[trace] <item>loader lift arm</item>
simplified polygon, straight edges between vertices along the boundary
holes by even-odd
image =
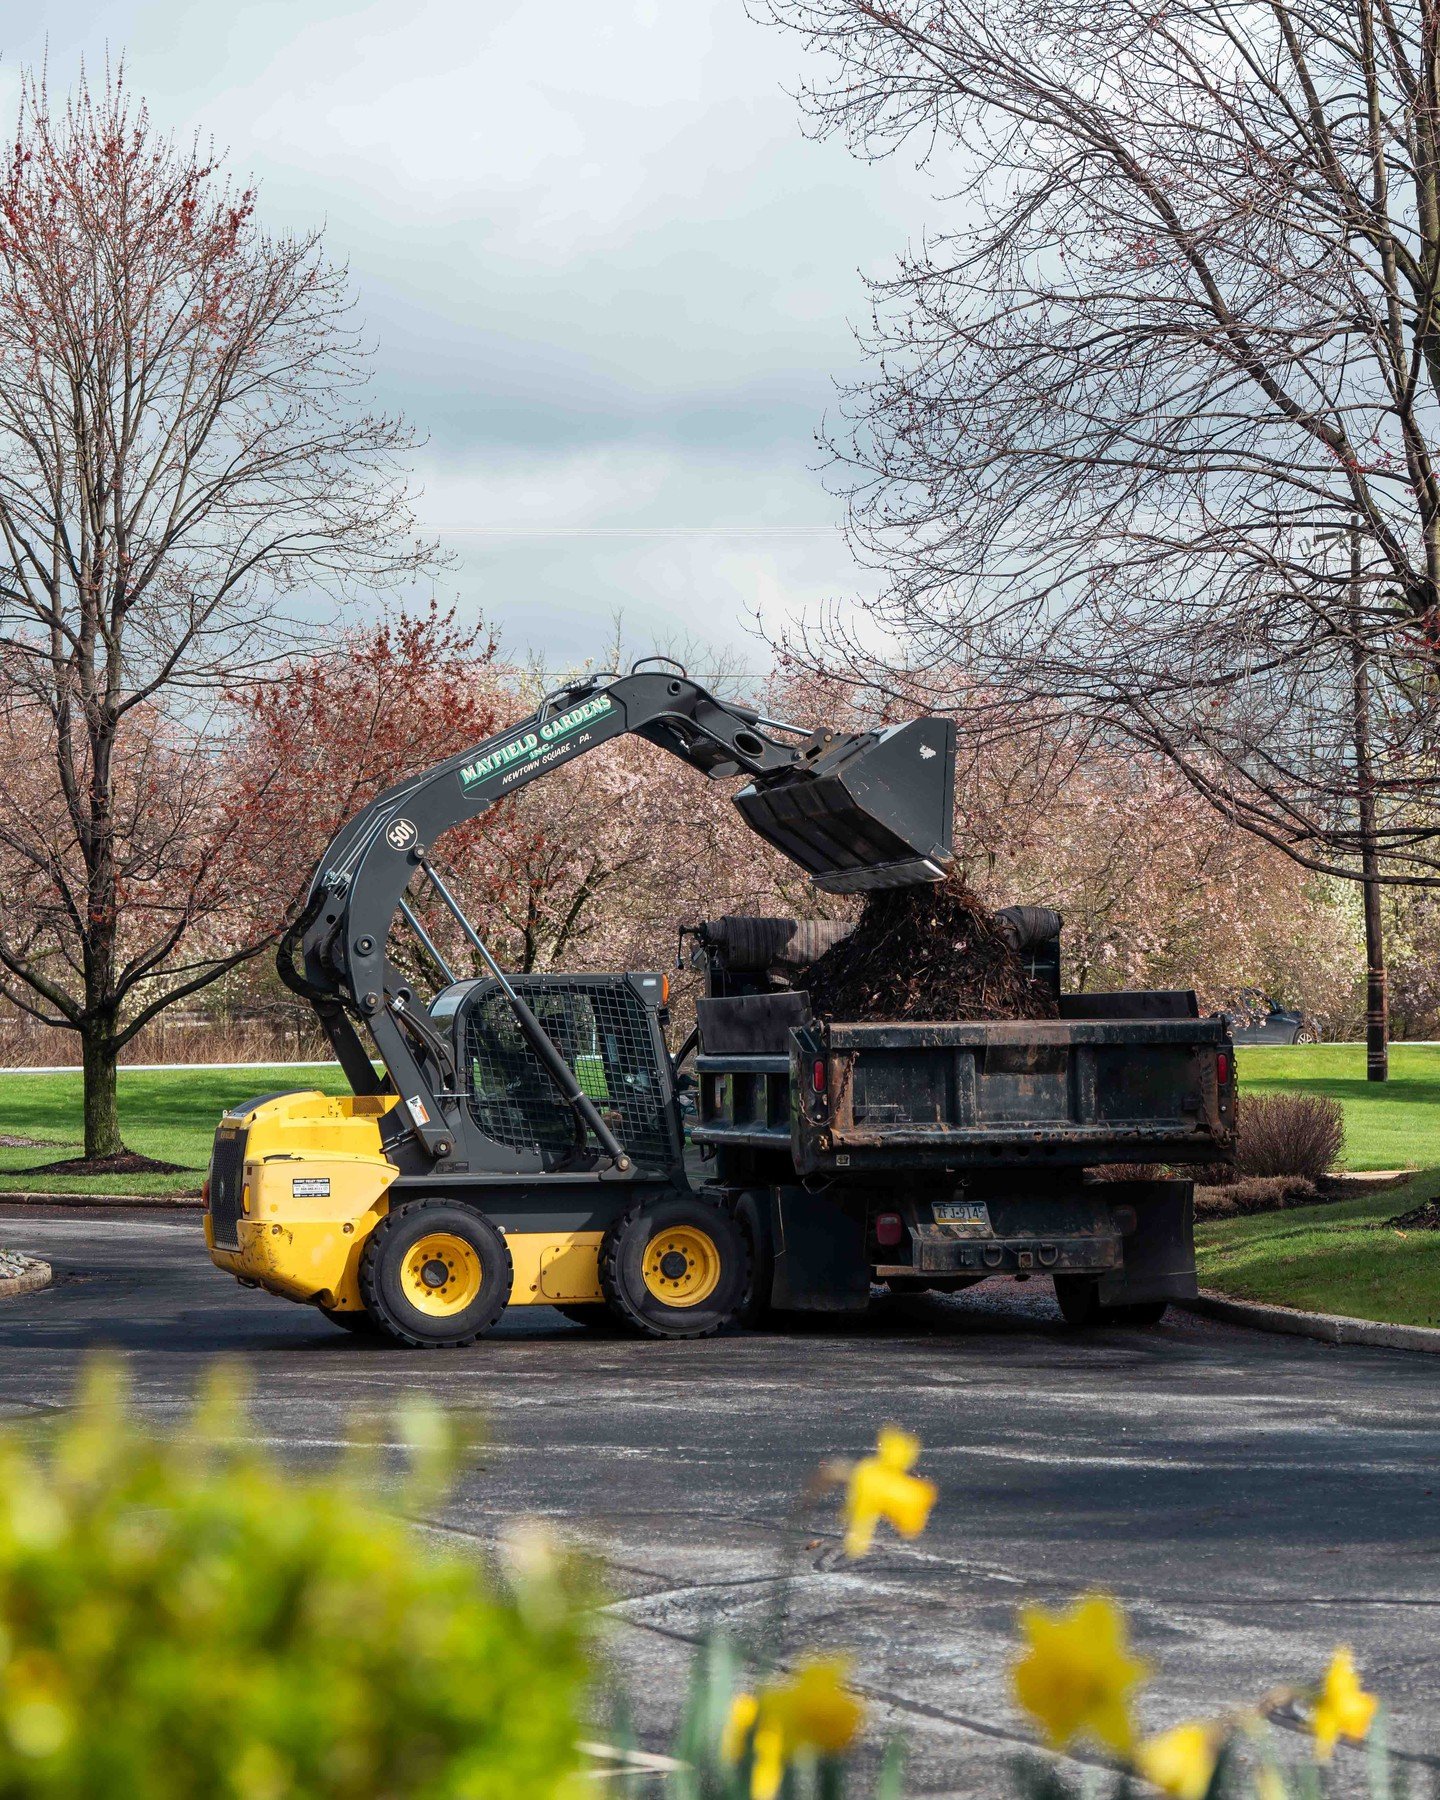
[[[446,965],[404,897],[411,880],[422,870],[502,986],[523,1032],[585,1127],[595,1135],[617,1175],[627,1174],[629,1161],[551,1040],[509,983],[430,862],[430,850],[446,831],[479,815],[543,774],[627,732],[649,740],[714,779],[748,777],[734,800],[749,826],[809,872],[818,886],[840,892],[940,879],[950,863],[955,742],[953,722],[932,716],[876,731],[843,734],[821,728],[795,744],[779,741],[775,730],[801,737],[801,729],[764,720],[755,710],[714,696],[665,658],[647,658],[625,675],[594,675],[555,690],[528,719],[383,792],[338,830],[318,864],[303,911],[282,940],[277,961],[282,980],[311,1002],[355,1093],[398,1093],[404,1123],[441,1170],[455,1151],[455,1131],[446,1114],[462,1102],[453,1054],[422,1001],[386,954],[396,915],[414,928],[443,971]],[[388,1073],[378,1077],[358,1028],[362,1020]]]

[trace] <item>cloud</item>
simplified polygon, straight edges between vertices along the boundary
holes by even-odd
[[[51,0],[43,27],[11,39],[8,69],[41,55],[48,30],[52,87],[120,49],[161,125],[215,134],[239,171],[259,174],[263,218],[281,229],[325,222],[327,246],[352,268],[359,310],[374,341],[377,399],[404,412],[429,439],[419,464],[428,519],[464,527],[454,583],[464,600],[505,623],[507,639],[560,656],[605,634],[617,606],[649,634],[674,624],[744,646],[748,610],[784,615],[862,580],[832,530],[839,511],[816,472],[815,430],[833,397],[832,379],[860,368],[848,321],[865,310],[859,269],[882,270],[926,216],[928,180],[902,164],[860,165],[838,144],[806,141],[789,94],[805,70],[799,40],[756,26],[737,0],[548,0],[373,0],[244,0],[223,10],[170,0]],[[601,529],[669,534],[585,539],[563,533]],[[766,531],[745,540],[696,528]]]
[[[535,456],[516,463],[481,457],[461,466],[448,459],[423,464],[421,519],[454,561],[438,587],[500,627],[511,654],[534,652],[556,667],[603,653],[618,615],[635,654],[680,637],[714,649],[733,648],[747,665],[761,665],[769,655],[761,633],[778,631],[798,614],[855,587],[858,576],[838,527],[840,509],[814,487],[805,472],[772,463],[758,496],[755,467],[745,460],[714,456],[701,465],[689,457],[643,449]]]
[[[379,3],[309,20],[298,6],[294,28],[259,68],[208,102],[206,116],[237,128],[270,159],[363,189],[372,204],[413,222],[460,217],[480,224],[485,249],[524,255],[533,267],[563,267],[599,246],[622,244],[638,229],[680,217],[699,222],[731,217],[773,186],[769,153],[796,143],[794,110],[780,83],[794,68],[789,48],[729,3],[596,7],[587,0],[476,6],[445,0]]]

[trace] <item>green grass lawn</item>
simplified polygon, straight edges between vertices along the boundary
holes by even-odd
[[[1388,1083],[1367,1082],[1363,1045],[1336,1045],[1242,1048],[1237,1055],[1242,1097],[1251,1093],[1311,1092],[1338,1099],[1346,1115],[1345,1166],[1352,1171],[1413,1166],[1422,1172],[1403,1188],[1335,1203],[1201,1225],[1197,1230],[1201,1284],[1236,1297],[1398,1323],[1440,1326],[1440,1232],[1386,1230],[1383,1222],[1440,1192],[1440,1046],[1392,1045]]]
[[[1345,1166],[1351,1170],[1440,1167],[1440,1046],[1398,1044],[1390,1048],[1390,1080],[1384,1084],[1366,1081],[1364,1046],[1336,1045],[1243,1048],[1236,1054],[1242,1096],[1257,1093],[1306,1092],[1330,1096],[1342,1102],[1346,1121]]]
[[[338,1065],[283,1067],[120,1072],[118,1093],[123,1136],[128,1149],[183,1166],[177,1175],[119,1175],[89,1178],[28,1172],[45,1163],[79,1156],[82,1149],[81,1077],[78,1071],[58,1074],[7,1073],[0,1076],[0,1134],[44,1139],[54,1150],[0,1146],[0,1193],[22,1191],[109,1194],[166,1194],[198,1191],[218,1119],[227,1106],[260,1094],[309,1086],[331,1094],[349,1091]]]
[[[1243,1297],[1405,1323],[1440,1324],[1440,1233],[1386,1231],[1382,1222],[1440,1191],[1440,1047],[1398,1045],[1391,1050],[1391,1081],[1374,1085],[1365,1080],[1363,1047],[1244,1048],[1238,1055],[1242,1093],[1313,1091],[1340,1099],[1347,1117],[1346,1165],[1355,1170],[1412,1166],[1423,1172],[1404,1189],[1332,1204],[1200,1226],[1201,1283]],[[76,1193],[179,1193],[195,1191],[208,1159],[214,1126],[224,1108],[255,1094],[305,1086],[343,1093],[346,1085],[338,1067],[279,1067],[253,1069],[183,1069],[120,1073],[120,1108],[125,1142],[133,1149],[183,1166],[175,1176],[116,1176],[88,1180],[21,1171],[80,1153],[80,1074],[0,1074],[0,1133],[44,1139],[54,1150],[0,1147],[0,1194],[22,1190]]]
[[[1409,1325],[1440,1327],[1440,1232],[1388,1229],[1383,1222],[1440,1193],[1440,1169],[1430,1169],[1401,1188],[1361,1198],[1245,1218],[1202,1223],[1197,1228],[1200,1285],[1240,1298]]]

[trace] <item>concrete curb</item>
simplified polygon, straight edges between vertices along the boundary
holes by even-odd
[[[52,1280],[51,1266],[43,1260],[25,1257],[19,1259],[27,1265],[18,1274],[11,1276],[0,1276],[0,1301],[39,1291],[49,1286]]]
[[[9,1205],[58,1207],[88,1210],[151,1208],[171,1210],[202,1210],[203,1203],[198,1195],[175,1196],[57,1193],[37,1191],[0,1192],[0,1208]]]
[[[1440,1354],[1440,1329],[1375,1322],[1342,1315],[1323,1314],[1272,1305],[1237,1300],[1204,1290],[1196,1299],[1176,1302],[1183,1309],[1230,1323],[1280,1334],[1301,1336],[1332,1344],[1368,1346]]]

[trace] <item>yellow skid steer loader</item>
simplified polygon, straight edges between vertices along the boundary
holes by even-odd
[[[565,762],[629,731],[719,780],[740,779],[734,802],[749,825],[834,893],[941,879],[951,860],[954,724],[934,716],[879,730],[848,734],[790,726],[708,693],[666,658],[648,658],[623,676],[594,676],[557,690],[524,722],[380,794],[337,833],[319,863],[303,912],[281,942],[280,975],[312,1004],[354,1092],[336,1099],[311,1089],[261,1096],[229,1109],[215,1133],[204,1225],[213,1262],[243,1282],[318,1308],[342,1327],[377,1331],[406,1346],[462,1346],[490,1329],[508,1304],[551,1304],[588,1323],[667,1337],[705,1336],[736,1316],[750,1290],[750,1243],[736,1195],[694,1184],[687,1174],[676,1069],[665,1039],[667,980],[660,973],[520,976],[502,970],[431,859],[438,838]],[[457,979],[411,902],[422,889],[453,917],[483,974]],[[412,932],[442,985],[422,996],[393,959],[394,935]]]

